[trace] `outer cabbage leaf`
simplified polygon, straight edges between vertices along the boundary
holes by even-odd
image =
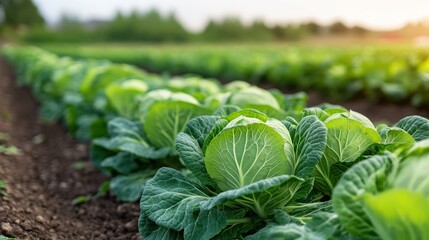
[[[192,138],[191,136],[184,133],[179,133],[176,139],[177,149],[178,153],[180,157],[180,161],[190,170],[195,178],[199,180],[202,184],[209,185],[214,185],[213,181],[208,174],[204,162],[204,157],[201,149],[196,139]]]
[[[76,120],[77,130],[76,128],[75,137],[78,139],[84,141],[88,141],[92,139],[107,136],[107,131],[106,127],[107,123],[105,118],[96,115],[90,114],[92,115],[80,115]]]
[[[326,120],[327,134],[327,144],[322,159],[318,164],[314,173],[314,177],[316,178],[316,188],[323,192],[323,193],[329,196],[344,171],[348,169],[348,165],[353,163],[355,161],[372,145],[381,142],[381,137],[373,127],[368,127],[370,123],[363,123],[359,121],[338,116],[341,114],[335,114]]]
[[[240,110],[241,110],[241,108],[237,106],[229,105],[224,105],[216,110],[213,114],[213,115],[223,117],[227,116],[231,114]]]
[[[214,80],[209,80],[196,77],[190,77],[186,78],[182,78],[169,80],[166,87],[171,90],[175,92],[183,92],[191,95],[200,101],[205,100],[207,96],[211,96],[219,92],[220,90],[219,84]]]
[[[402,189],[406,189],[420,194],[424,196],[429,199],[429,178],[428,174],[429,164],[429,152],[415,152],[413,153],[411,148],[412,155],[408,155],[401,163],[396,176],[395,174],[392,186],[393,188]],[[428,151],[429,147],[425,149]],[[424,142],[420,142],[421,145]],[[427,139],[426,143],[429,142]]]
[[[144,215],[143,211],[141,211],[138,223],[139,230],[140,234],[144,237],[145,240],[163,240],[167,239],[172,240],[181,240],[183,239],[183,235],[181,232],[171,229],[158,226]]]
[[[306,106],[309,98],[307,94],[303,92],[299,92],[297,93],[284,95],[284,100],[285,104],[284,109],[287,111],[302,111]]]
[[[165,89],[159,89],[157,90],[151,91],[146,94],[143,96],[138,98],[140,102],[140,112],[142,115],[142,119],[140,120],[144,121],[145,114],[147,113],[152,105],[157,102],[175,101],[188,103],[191,104],[198,105],[199,103],[197,99],[188,94],[179,92],[175,93]]]
[[[150,145],[143,133],[142,127],[140,123],[131,121],[124,118],[116,118],[108,122],[110,123],[108,125],[109,134],[111,138],[101,138],[93,140],[93,144],[100,146],[112,151],[122,151],[134,154],[145,159],[158,159],[166,157],[170,153],[171,149],[165,148],[157,149]]]
[[[225,85],[224,86],[225,91],[230,92],[234,92],[243,89],[251,87],[253,85],[251,85],[247,82],[243,81],[240,81],[236,80],[237,81],[233,81]]]
[[[268,235],[266,239],[281,240],[279,239],[302,240],[325,240],[326,238],[322,235],[302,225],[292,224],[286,224],[288,225],[279,226],[275,226],[269,230]]]
[[[110,186],[113,192],[120,200],[124,201],[133,202],[138,200],[141,196],[144,185],[155,173],[155,170],[151,169],[146,169],[145,171],[131,174],[131,175],[122,176],[118,176],[111,179]]]
[[[402,189],[393,189],[374,196],[368,194],[364,196],[363,205],[366,214],[367,214],[380,238],[384,240],[403,240],[401,239],[418,240],[429,239],[429,201],[428,197],[418,193]]]
[[[297,127],[293,135],[294,155],[294,159],[287,162],[288,169],[293,169],[291,173],[296,175],[296,176],[305,178],[309,176],[313,171],[316,165],[320,160],[322,156],[324,150],[326,146],[327,130],[323,123],[313,116],[309,116],[303,118]]]
[[[260,88],[256,87],[247,87],[249,88],[244,88],[233,93],[228,102],[229,104],[238,106],[244,108],[248,107],[250,105],[254,105],[252,106],[259,105],[270,106],[274,108],[275,109],[281,110],[281,108],[277,100],[276,99],[270,92]]]
[[[386,147],[384,148],[392,152],[402,149],[407,149],[412,146],[415,142],[414,138],[404,130],[400,128],[396,127],[391,127],[393,128],[385,128],[380,131],[380,134],[382,138],[382,143],[380,143]]]
[[[176,230],[177,231],[184,230],[184,235],[186,239],[208,239],[220,233],[227,225],[227,217],[226,213],[217,208],[211,209],[207,211],[202,211],[199,206],[209,199],[212,194],[208,189],[193,182],[188,179],[181,173],[175,170],[168,168],[161,168],[157,173],[154,178],[148,181],[144,189],[142,198],[140,203],[142,212],[149,219],[154,222],[159,226]]]
[[[207,210],[213,209],[215,207],[230,202],[235,202],[252,210],[262,218],[266,218],[275,209],[283,206],[289,203],[293,199],[295,194],[299,191],[304,180],[294,176],[282,175],[267,179],[261,180],[241,188],[225,191],[214,197],[209,199],[201,205],[202,209]]]
[[[114,82],[119,81],[123,81],[127,79],[141,79],[147,76],[145,72],[136,68],[132,67],[128,65],[120,64],[112,64],[108,65],[95,67],[89,70],[84,78],[80,88],[81,93],[87,101],[92,102],[97,95],[104,91],[105,87]]]
[[[409,116],[400,120],[396,125],[396,127],[400,128],[406,131],[407,132],[417,141],[423,140],[429,138],[429,120],[420,116]]]
[[[185,128],[184,133],[188,134],[189,135],[196,140],[197,140],[199,146],[202,147],[207,136],[211,131],[216,122],[217,121],[218,121],[220,117],[218,116],[199,116],[189,121]]]
[[[385,189],[388,184],[388,174],[391,168],[391,162],[395,161],[395,155],[381,155],[379,156],[374,156],[355,165],[343,175],[333,192],[332,201],[334,210],[338,215],[341,223],[346,230],[356,236],[365,239],[378,239],[376,231],[367,215],[365,214],[361,199],[365,193],[377,193]]]
[[[303,112],[303,117],[308,116],[314,115],[314,116],[318,117],[321,121],[325,121],[330,115],[326,112],[320,108],[316,107],[310,107],[312,108],[307,108],[303,109],[302,114]]]
[[[128,80],[119,84],[115,83],[108,85],[105,91],[107,97],[109,101],[118,114],[123,117],[131,119],[137,119],[139,116],[139,102],[137,101],[137,97],[147,92],[149,87],[146,83],[141,80],[132,79],[134,80]]]
[[[103,159],[104,160],[100,163],[100,167],[108,169],[112,171],[114,171],[120,174],[128,174],[136,170],[139,166],[134,155],[127,152],[120,152],[113,156],[109,156]]]
[[[201,149],[204,143],[204,140],[211,130],[219,117],[215,116],[201,116],[193,119],[187,124],[184,133],[179,133],[176,139],[176,147],[181,161],[184,166],[191,171],[194,177],[199,180],[202,184],[207,185],[215,185],[213,181],[208,174],[204,162],[204,157]]]
[[[163,148],[168,147],[174,150],[176,144],[175,140],[178,133],[183,131],[187,123],[193,118],[197,116],[206,114],[209,112],[200,106],[184,102],[174,101],[166,101],[164,102],[157,102],[151,105],[147,113],[145,113],[144,124],[144,129],[150,142],[155,146],[159,148]]]

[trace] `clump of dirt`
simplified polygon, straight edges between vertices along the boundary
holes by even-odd
[[[111,196],[99,198],[80,205],[73,205],[72,200],[79,196],[92,196],[96,194],[100,185],[107,179],[90,164],[88,157],[88,145],[77,142],[67,135],[66,131],[60,124],[46,125],[38,122],[37,113],[38,104],[32,96],[30,89],[17,87],[14,74],[10,67],[4,60],[0,59],[0,132],[5,133],[10,137],[6,144],[15,145],[20,151],[20,155],[0,155],[0,177],[7,185],[7,196],[0,196],[0,235],[25,239],[140,239],[137,227],[137,222],[139,214],[139,207],[137,203],[121,203]]]

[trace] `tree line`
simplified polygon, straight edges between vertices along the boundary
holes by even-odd
[[[250,24],[245,24],[237,17],[226,17],[220,20],[210,20],[202,31],[195,33],[186,29],[174,14],[163,15],[158,10],[152,10],[145,12],[134,11],[127,14],[119,12],[109,21],[91,21],[83,22],[73,16],[65,14],[56,26],[47,26],[43,17],[32,0],[0,0],[0,8],[4,11],[0,31],[9,35],[26,41],[39,42],[135,42],[143,41],[148,42],[178,42],[201,41],[215,42],[230,41],[286,41],[297,40],[311,36],[344,35],[362,36],[368,33],[367,29],[358,26],[349,27],[339,21],[327,26],[321,25],[315,22],[279,24],[273,26],[267,25],[263,20],[257,20]]]

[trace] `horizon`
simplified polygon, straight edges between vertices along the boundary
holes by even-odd
[[[262,20],[269,25],[299,23],[313,21],[323,25],[328,25],[339,20],[350,27],[359,26],[376,31],[386,31],[399,29],[408,24],[429,19],[429,14],[424,11],[429,8],[429,1],[421,0],[414,0],[390,2],[385,0],[374,2],[370,0],[363,0],[359,2],[347,2],[339,0],[326,0],[322,2],[312,2],[308,0],[281,2],[274,0],[267,0],[263,3],[257,0],[250,0],[243,6],[244,1],[236,0],[223,0],[204,2],[193,0],[184,0],[177,2],[170,0],[152,0],[143,2],[138,0],[92,0],[91,2],[82,0],[68,1],[40,0],[34,0],[45,19],[49,25],[54,25],[59,22],[60,18],[65,14],[75,17],[82,21],[97,20],[111,20],[117,12],[129,13],[134,10],[144,12],[155,9],[164,14],[174,13],[186,29],[193,32],[201,31],[206,25],[209,20],[217,20],[227,17],[238,17],[245,25],[257,20]],[[417,6],[411,8],[405,6]]]

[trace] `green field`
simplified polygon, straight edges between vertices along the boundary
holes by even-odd
[[[337,46],[325,46],[305,44],[283,44],[259,45],[251,44],[243,45],[231,44],[209,45],[133,45],[115,44],[81,45],[42,45],[42,47],[60,55],[84,58],[108,59],[114,62],[132,64],[157,73],[180,74],[196,74],[206,77],[224,80],[243,80],[253,83],[268,83],[281,88],[290,88],[303,90],[314,89],[327,96],[337,99],[347,99],[357,97],[363,97],[375,101],[407,102],[417,106],[429,104],[429,50],[405,44],[373,44],[361,46],[344,44]]]
[[[306,108],[306,94],[284,95],[278,90],[266,90],[238,80],[222,86],[218,81],[196,77],[171,77],[148,73],[131,65],[111,63],[103,60],[74,60],[68,57],[61,57],[41,49],[28,47],[18,48],[8,47],[2,49],[3,54],[16,69],[18,84],[30,87],[41,104],[41,118],[49,122],[61,121],[73,136],[81,140],[91,141],[91,161],[96,168],[111,178],[108,186],[121,201],[131,202],[140,201],[139,232],[144,239],[346,239],[354,240],[363,239],[391,240],[410,239],[415,240],[428,239],[429,205],[429,182],[427,171],[429,164],[429,120],[419,116],[407,116],[394,125],[375,124],[364,115],[342,107],[328,104]],[[305,59],[320,59],[304,49]],[[412,60],[402,59],[403,66],[412,66]],[[394,53],[390,56],[406,56],[405,52]],[[417,66],[426,66],[419,61]],[[420,55],[412,52],[411,57]]]

